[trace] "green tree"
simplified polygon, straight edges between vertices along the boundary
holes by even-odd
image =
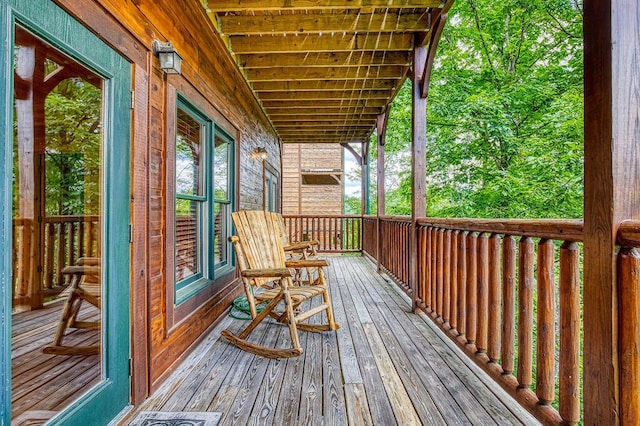
[[[582,217],[583,161],[582,6],[578,0],[506,0],[498,4],[484,0],[458,0],[452,9],[440,43],[432,76],[428,101],[427,136],[428,214],[432,216],[461,217]],[[387,159],[387,214],[407,214],[410,210],[411,181],[410,176],[411,90],[408,82],[401,90],[393,105],[389,121],[385,151]]]
[[[100,121],[101,117],[101,89],[80,78],[71,78],[60,82],[46,98],[45,104],[46,128],[46,213],[52,215],[98,214],[100,205],[101,139]]]

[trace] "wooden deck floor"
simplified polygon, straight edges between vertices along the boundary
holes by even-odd
[[[61,356],[42,354],[42,348],[52,343],[64,302],[60,300],[36,311],[19,313],[12,316],[12,424],[41,424],[67,406],[99,380],[100,373],[99,356]],[[72,330],[65,338],[65,344],[76,345],[93,345],[98,343],[99,337],[97,330]],[[96,319],[98,314],[97,310],[90,311],[82,308],[81,319]]]
[[[271,360],[244,352],[220,339],[220,331],[226,327],[236,331],[243,326],[242,321],[227,317],[220,322],[155,394],[138,411],[214,411],[223,413],[222,424],[325,425],[363,424],[386,425],[426,424],[430,425],[459,424],[487,425],[496,424],[537,424],[535,420],[469,362],[465,362],[457,348],[421,316],[411,313],[408,299],[380,276],[368,260],[361,257],[331,257],[328,275],[336,318],[341,326],[340,330],[323,334],[300,332],[304,355],[286,360]],[[288,345],[287,328],[267,321],[254,332],[264,345]]]

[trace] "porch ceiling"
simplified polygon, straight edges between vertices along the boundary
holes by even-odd
[[[375,128],[377,115],[381,114],[393,99],[409,71],[411,63],[411,51],[414,45],[425,45],[429,41],[431,28],[446,2],[441,0],[202,0],[209,16],[220,33],[284,143],[339,143],[360,142],[367,139]]]

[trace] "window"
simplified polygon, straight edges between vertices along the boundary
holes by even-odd
[[[214,264],[217,269],[223,268],[229,265],[230,253],[230,244],[228,244],[228,238],[230,235],[230,222],[229,220],[232,209],[231,188],[232,182],[229,172],[232,161],[232,140],[220,131],[216,135],[215,139],[214,158],[214,168],[215,172],[214,181]]]
[[[232,209],[231,171],[233,162],[233,140],[214,125],[212,121],[180,98],[177,109],[175,170],[175,277],[176,305],[197,293],[216,278],[231,269],[230,250],[228,242],[230,217]]]
[[[277,172],[268,165],[265,171],[265,186],[266,194],[267,198],[266,207],[269,211],[275,212],[279,211],[279,196],[278,179]]]

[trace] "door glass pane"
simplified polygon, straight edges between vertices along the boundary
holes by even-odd
[[[102,291],[101,255],[102,249],[102,136],[103,79],[25,30],[16,26],[14,51],[14,86],[13,109],[14,114],[12,215],[13,219],[12,263],[13,301],[12,330],[12,419],[27,411],[58,412],[72,403],[101,380],[101,313],[98,307]]]

